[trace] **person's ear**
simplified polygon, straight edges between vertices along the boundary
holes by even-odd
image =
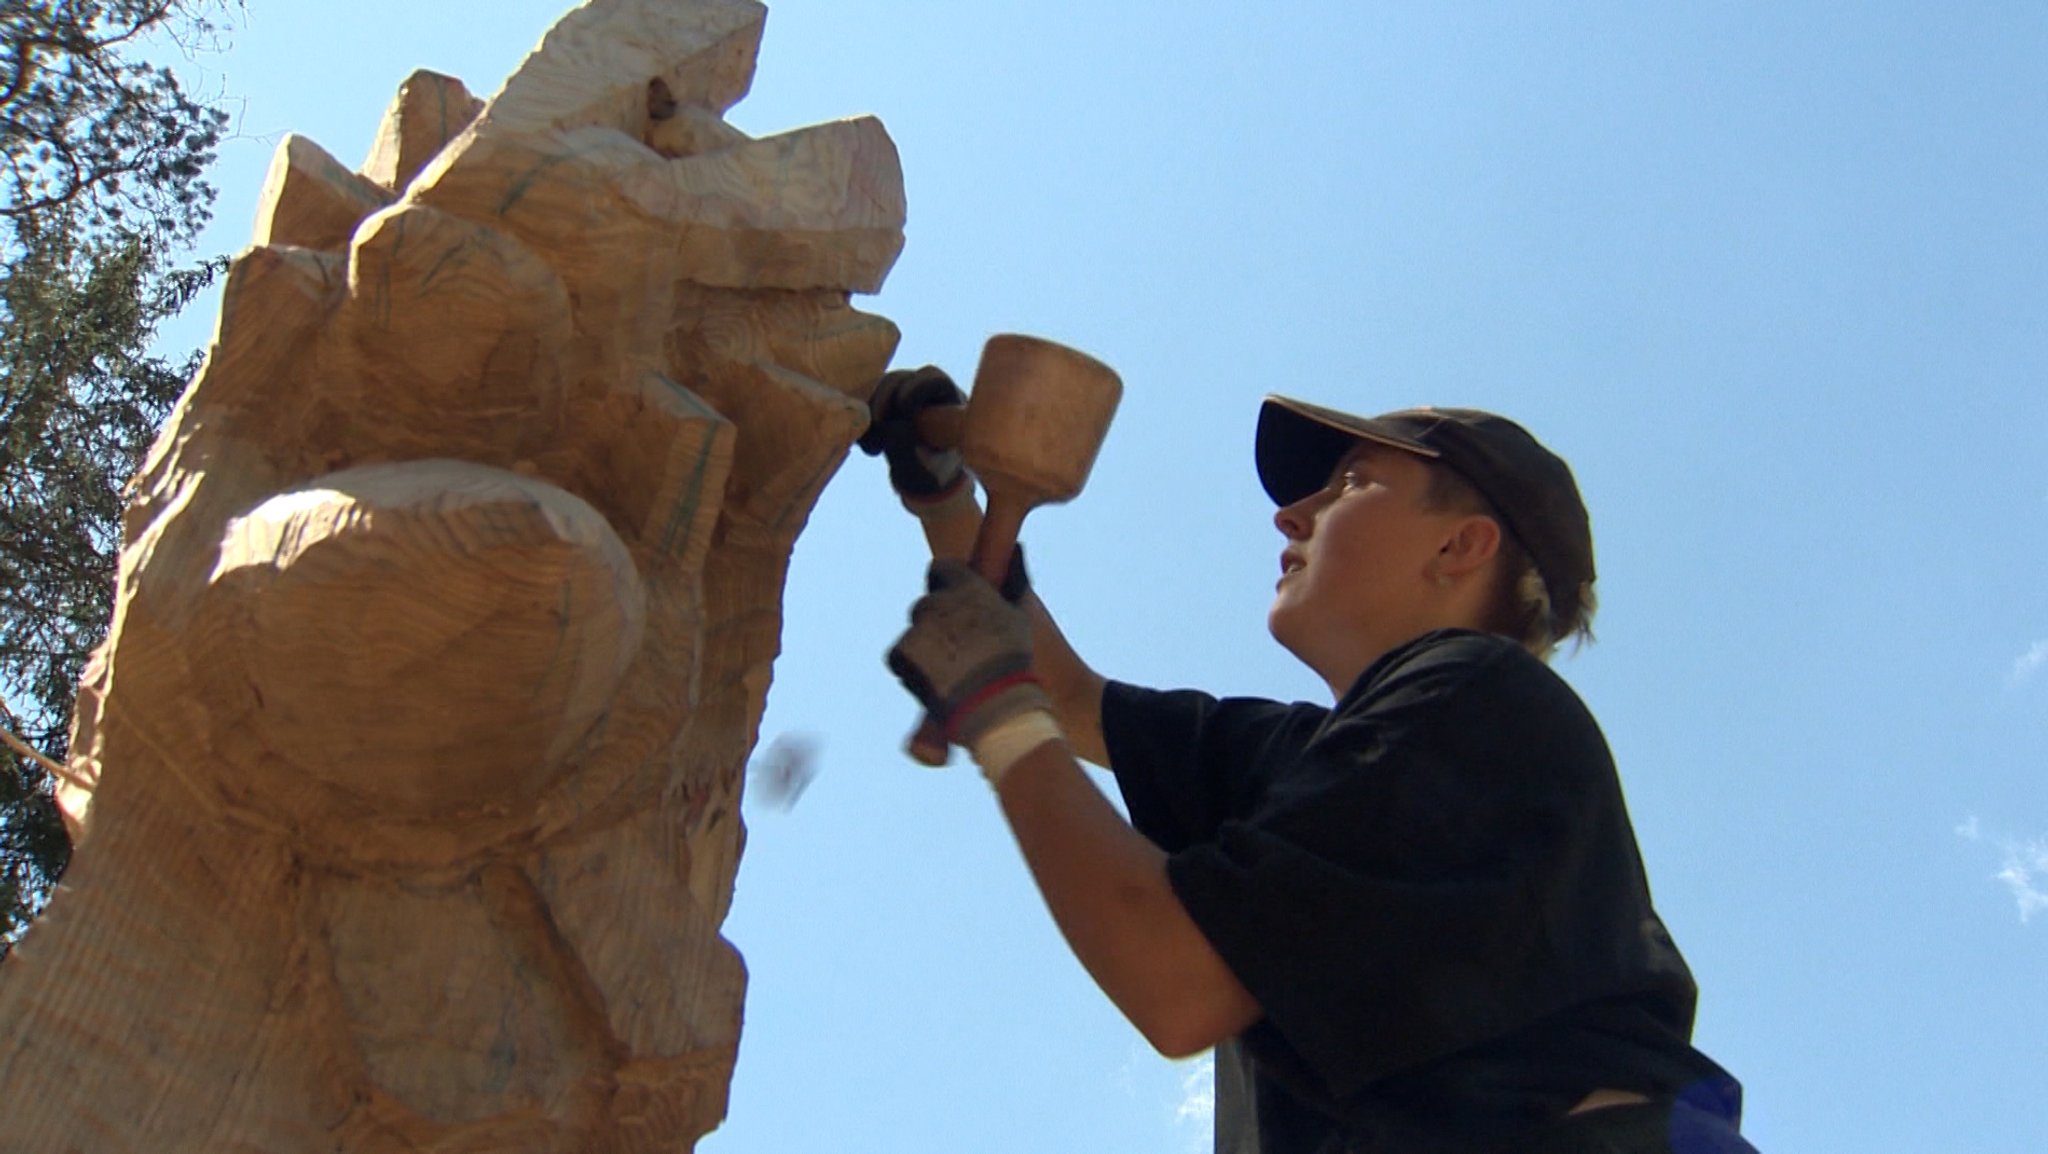
[[[1501,528],[1491,516],[1474,514],[1459,518],[1451,527],[1432,563],[1432,577],[1440,584],[1447,584],[1483,569],[1501,550]]]

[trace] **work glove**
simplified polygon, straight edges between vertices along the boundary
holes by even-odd
[[[910,626],[888,653],[886,664],[938,724],[949,742],[966,746],[992,782],[997,784],[1017,760],[1045,741],[1060,737],[1047,695],[1031,673],[1031,628],[1028,614],[960,560],[933,562],[928,575],[928,594],[912,605]],[[1011,575],[1021,586],[1021,567],[1013,566]]]
[[[870,426],[856,443],[868,455],[886,457],[892,486],[907,509],[924,519],[949,512],[972,500],[972,481],[958,449],[939,449],[922,442],[914,423],[919,413],[934,405],[963,404],[966,396],[943,370],[930,365],[912,370],[894,370],[884,374],[870,398]]]

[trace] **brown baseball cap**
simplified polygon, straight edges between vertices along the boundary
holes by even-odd
[[[1283,396],[1270,395],[1264,399],[1256,433],[1256,466],[1264,489],[1275,502],[1285,507],[1326,486],[1337,463],[1361,440],[1383,444],[1443,463],[1467,479],[1528,551],[1550,594],[1554,621],[1573,621],[1595,576],[1590,520],[1568,465],[1515,422],[1485,411],[1462,408],[1413,408],[1367,419]]]

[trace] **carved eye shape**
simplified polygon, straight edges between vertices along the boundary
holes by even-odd
[[[649,82],[647,96],[647,109],[650,119],[656,121],[664,121],[672,118],[677,114],[678,102],[666,81],[657,76]]]

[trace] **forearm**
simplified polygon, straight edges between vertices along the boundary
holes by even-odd
[[[1261,1016],[1260,1008],[1194,923],[1168,882],[1165,855],[1120,817],[1061,742],[1043,743],[1008,770],[998,790],[1005,815],[1049,909],[1074,953],[1105,993],[1159,1051],[1175,1058],[1198,1052],[1243,1030]]]
[[[1087,665],[1068,642],[1042,601],[1034,594],[1027,596],[1024,606],[1032,623],[1033,670],[1052,700],[1055,715],[1075,755],[1104,768],[1110,768],[1100,711],[1106,680]]]
[[[921,520],[935,559],[932,594],[919,603],[926,615],[891,651],[892,669],[915,672],[927,705],[954,699],[962,678],[987,665],[989,653],[1029,654],[1042,691],[1012,686],[983,706],[1026,691],[1038,700],[1023,713],[959,719],[978,760],[993,777],[1009,825],[1055,921],[1076,955],[1111,1000],[1158,1050],[1175,1057],[1195,1053],[1237,1033],[1261,1016],[1258,1005],[1210,945],[1170,887],[1164,854],[1123,819],[1075,760],[1073,751],[1105,763],[1101,710],[1104,681],[1078,657],[1036,596],[1026,597],[1022,615],[956,562],[969,557],[981,519],[968,501],[948,501],[945,508],[927,509]],[[1036,729],[1049,705],[1068,740]],[[962,653],[961,646],[972,637],[990,652]]]

